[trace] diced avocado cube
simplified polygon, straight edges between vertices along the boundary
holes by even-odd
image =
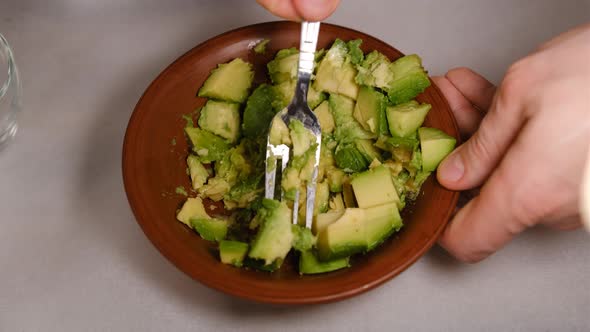
[[[269,142],[274,145],[286,144],[287,145],[292,145],[291,137],[290,136],[289,129],[285,123],[280,117],[277,117],[272,120],[272,123],[269,135]]]
[[[315,108],[319,105],[326,100],[326,94],[320,91],[315,90],[312,85],[310,85],[308,91],[307,99],[308,105],[310,109],[314,109]]]
[[[205,209],[201,198],[198,197],[194,198],[188,198],[185,202],[180,210],[177,214],[177,220],[178,220],[190,227],[192,227],[190,220],[193,218],[210,218]]]
[[[337,166],[346,172],[350,173],[364,171],[368,166],[370,164],[365,157],[358,149],[354,143],[341,143],[336,148],[334,157],[336,162]]]
[[[372,140],[360,140],[360,139],[355,142],[355,146],[364,157],[369,164],[375,160],[381,161],[381,155],[380,153],[375,147]]]
[[[347,43],[341,39],[337,38],[332,44],[322,59],[324,60],[329,57],[333,59],[329,59],[333,63],[341,63],[348,59],[348,52],[349,52]]]
[[[366,225],[365,229],[366,233],[368,246],[367,251],[372,250],[380,244],[394,232],[400,229],[403,225],[401,217],[396,203],[389,203],[368,208],[365,209],[365,214],[366,218],[365,221]]]
[[[394,105],[404,103],[413,99],[431,85],[430,79],[422,66],[422,63],[420,57],[416,55],[409,55],[401,58],[392,63],[390,67],[393,74],[393,80],[389,82],[389,87],[387,91],[389,99]]]
[[[275,88],[266,84],[262,84],[256,88],[248,98],[243,116],[242,130],[245,137],[256,137],[265,136],[268,132],[272,120],[278,109],[273,106],[279,98]]]
[[[363,129],[361,125],[355,119],[353,115],[355,104],[353,100],[347,97],[334,94],[330,94],[329,101],[330,110],[334,118],[335,125],[336,125],[334,133],[335,138],[340,142],[352,142],[358,139],[370,139],[376,136],[372,133]]]
[[[346,176],[345,172],[337,168],[330,168],[326,175],[327,180],[329,185],[330,192],[338,193],[343,191],[342,190],[343,184],[345,180]]]
[[[344,201],[343,200],[342,195],[341,193],[337,193],[330,199],[329,206],[329,211],[344,211],[345,209]]]
[[[214,179],[224,180],[230,187],[234,187],[237,184],[238,180],[246,179],[252,172],[252,166],[246,153],[244,144],[241,144],[227,151],[223,158],[217,161],[214,166],[215,171],[215,175]]]
[[[296,84],[296,80],[287,80],[273,86],[277,97],[273,104],[273,105],[277,110],[281,110],[286,107],[290,104],[294,96]],[[316,90],[311,84],[308,89],[307,99],[308,105],[312,109],[316,107],[323,101],[326,99],[326,95],[322,92]]]
[[[192,145],[192,149],[200,158],[201,162],[206,163],[211,163],[209,162],[220,160],[231,147],[230,143],[218,136],[208,131],[200,129],[201,128],[186,127],[185,131]]]
[[[239,182],[231,188],[229,193],[224,198],[224,205],[227,210],[231,210],[235,208],[246,208],[260,196],[263,194],[264,188],[262,181],[264,174],[257,174],[244,179]]]
[[[291,140],[293,144],[292,152],[294,157],[302,155],[309,150],[312,145],[316,144],[316,138],[310,130],[306,129],[301,121],[292,119],[289,124],[290,134]]]
[[[332,93],[338,93],[338,87],[340,83],[341,76],[339,76],[341,68],[347,60],[348,49],[345,42],[339,39],[337,39],[326,53],[317,68],[315,85],[318,90],[325,91]]]
[[[264,39],[257,43],[253,50],[256,54],[264,54],[266,51],[266,47],[267,45],[270,41],[270,39]]]
[[[203,165],[200,161],[198,157],[192,154],[187,157],[187,163],[191,180],[192,187],[195,191],[205,184],[209,176],[209,172]]]
[[[315,245],[316,239],[312,233],[310,229],[297,225],[291,225],[292,229],[293,237],[292,248],[300,252],[309,250]]]
[[[340,84],[341,76],[342,75],[338,75],[340,68],[344,64],[344,60],[341,62],[335,63],[334,59],[338,59],[333,55],[330,57],[334,60],[328,60],[327,57],[324,57],[317,70],[316,79],[313,83],[313,85],[316,90],[323,91],[327,92],[331,94],[338,93],[338,88]]]
[[[399,148],[404,149],[408,151],[414,151],[419,145],[419,141],[416,137],[415,135],[410,135],[406,137],[398,137],[396,136],[387,138],[386,142],[390,150]]]
[[[328,211],[329,207],[329,203],[330,193],[329,186],[327,181],[324,181],[317,183],[316,190],[316,195],[314,203],[314,214],[317,215],[324,212]]]
[[[317,148],[317,145],[314,145],[305,152],[304,156],[305,162],[302,166],[299,176],[300,180],[304,182],[310,182],[312,179],[313,173],[315,166],[315,152]],[[296,157],[294,157],[292,162],[295,162]]]
[[[274,200],[264,199],[262,202],[262,208],[258,210],[257,218],[260,218],[260,225],[257,233],[247,257],[264,261],[265,266],[277,261],[282,262],[291,248],[293,239],[293,235],[291,227],[291,220],[292,212],[285,202],[279,202]]]
[[[422,60],[417,54],[412,54],[401,57],[397,59],[391,64],[391,68],[394,76],[394,80],[403,76],[410,73],[420,70],[424,71],[422,64]]]
[[[314,253],[310,250],[300,252],[299,263],[299,274],[316,274],[329,272],[349,267],[349,257],[346,257],[323,262],[318,260]]]
[[[323,261],[349,256],[353,254],[373,249],[381,243],[395,231],[399,230],[402,226],[402,221],[396,203],[386,203],[388,204],[379,205],[368,208],[347,208],[343,214],[336,220],[332,220],[336,215],[326,216],[321,218],[327,218],[327,226],[320,230],[317,241],[318,257]]]
[[[408,171],[413,175],[417,172],[421,171],[422,169],[422,157],[420,149],[416,148],[415,149],[412,154],[412,157],[409,163],[405,166]]]
[[[274,104],[275,108],[280,111],[289,105],[293,98],[295,90],[296,82],[295,80],[287,80],[273,86],[276,92],[277,98]]]
[[[335,125],[333,116],[330,110],[328,101],[323,101],[318,107],[314,109],[314,112],[319,121],[322,133],[330,133],[334,131]]]
[[[386,111],[389,128],[392,136],[403,137],[407,137],[413,135],[416,131],[423,123],[426,116],[431,108],[431,104],[418,104],[415,100],[395,106],[387,107]]]
[[[289,166],[290,167],[294,168],[303,172],[304,173],[308,172],[307,171],[303,171],[304,168],[309,167],[310,159],[312,159],[311,162],[313,166],[313,160],[315,157],[316,145],[312,145],[307,151],[305,151],[302,155],[294,156],[290,159]]]
[[[390,67],[391,63],[387,57],[378,51],[373,51],[368,54],[360,66],[356,66],[359,72],[356,78],[357,83],[368,86],[372,86],[384,89],[388,88],[389,84],[393,79],[393,72]]]
[[[248,251],[249,245],[246,243],[238,241],[222,240],[219,244],[219,248],[220,258],[222,263],[235,266],[237,267],[241,267],[244,259]]]
[[[353,115],[356,120],[360,123],[364,130],[371,132],[378,135],[387,134],[387,122],[385,113],[386,99],[383,94],[367,86],[362,86],[359,91],[359,92]]]
[[[431,83],[426,73],[422,72],[414,72],[402,78],[398,79],[393,83],[388,91],[388,97],[391,102],[395,105],[403,103],[413,99],[421,93],[425,91],[431,84]]]
[[[273,83],[279,83],[291,80],[296,79],[297,75],[299,54],[298,50],[294,48],[288,49],[283,49],[278,52],[274,59],[267,64],[268,73]]]
[[[226,237],[228,229],[228,221],[219,219],[209,218],[202,218],[196,217],[190,219],[190,223],[193,229],[195,229],[203,239],[210,241],[216,241],[218,242],[222,240]]]
[[[395,203],[399,202],[399,198],[391,176],[391,174],[388,168],[384,166],[380,166],[356,175],[351,182],[353,188],[357,203],[360,208],[365,208],[390,203]]]
[[[237,58],[226,64],[219,64],[217,68],[212,70],[210,75],[198,92],[198,96],[238,103],[244,103],[248,96],[248,90],[250,89],[254,75],[251,64],[244,62],[241,58]]]
[[[316,64],[320,62],[323,58],[325,55],[327,51],[326,50],[322,48],[322,49],[316,51],[314,56],[314,60]]]
[[[337,39],[320,62],[316,74],[316,79],[314,82],[314,88],[319,91],[324,91],[333,94],[341,94],[353,99],[356,99],[359,87],[355,80],[357,71],[350,59],[348,47],[342,40]]]
[[[323,231],[319,233],[317,241],[318,257],[321,261],[329,261],[334,259],[346,257],[356,253],[362,252],[367,249],[367,240],[364,220],[365,216],[365,210],[358,208],[347,208],[342,216],[336,221],[326,227]]]
[[[286,170],[283,172],[281,182],[281,188],[283,191],[285,198],[290,200],[294,200],[297,189],[301,186],[300,171],[294,167],[288,166]]]
[[[335,162],[333,156],[333,152],[328,150],[325,145],[323,140],[322,143],[322,148],[320,152],[320,161],[318,167],[318,172],[317,181],[324,181],[328,176],[328,171],[335,166]]]
[[[201,197],[210,199],[214,201],[221,201],[225,195],[229,193],[231,187],[229,183],[225,179],[215,176],[217,177],[210,178],[206,184],[200,187],[198,191]]]
[[[435,170],[439,164],[454,148],[456,144],[456,139],[440,130],[435,128],[422,127],[418,131],[420,142],[422,157],[422,170],[425,172],[431,172]]]
[[[334,222],[340,218],[344,213],[344,206],[341,210],[337,210],[329,211],[325,213],[321,213],[317,215],[314,219],[313,225],[312,226],[312,230],[313,234],[318,234],[323,231],[326,227]]]
[[[200,128],[207,130],[233,143],[237,141],[240,133],[240,119],[239,104],[223,102],[213,100],[209,100],[202,109],[198,122]]]
[[[360,47],[362,43],[362,39],[355,39],[353,40],[349,40],[346,44],[348,48],[348,57],[351,63],[355,65],[359,65],[364,59],[364,53]]]
[[[355,100],[357,99],[359,91],[359,85],[356,83],[355,78],[358,72],[351,62],[345,62],[340,71],[341,80],[337,91],[333,91],[333,93],[337,93],[345,96]]]

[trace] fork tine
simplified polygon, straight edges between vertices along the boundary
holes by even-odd
[[[286,145],[285,147],[281,152],[281,166],[282,164],[281,170],[280,170],[283,175],[284,173],[284,172],[287,167],[289,160],[289,154],[290,152],[288,147]],[[284,190],[283,192],[281,188],[281,200],[283,200],[285,199],[285,195]]]
[[[309,183],[308,182],[307,189],[306,210],[305,227],[311,229],[312,225],[314,209],[315,201],[315,192],[316,194],[315,182],[311,181],[313,182]],[[314,173],[318,172],[314,170]]]
[[[315,158],[314,167],[311,180],[307,186],[306,212],[306,218],[305,223],[306,227],[311,229],[313,220],[313,216],[315,208],[315,200],[317,185],[317,179],[319,167],[320,154],[321,144],[321,136],[316,135],[316,141],[317,147],[315,153]]]
[[[266,162],[265,185],[265,198],[270,199],[274,199],[275,184],[276,176],[276,171],[277,162],[276,158],[273,153],[272,149],[272,145],[268,144],[267,143]]]
[[[288,146],[284,145],[284,148],[281,149],[281,156],[282,166],[281,171],[283,175],[285,173],[284,172],[287,167],[290,157],[290,150]],[[299,189],[298,189],[295,194],[295,198],[293,208],[292,223],[297,225],[298,221],[298,217],[299,197],[300,193]],[[281,200],[285,201],[285,192],[281,190]]]
[[[295,197],[293,205],[293,210],[292,223],[296,225],[298,224],[298,219],[299,203],[300,193],[300,189],[297,189],[296,194],[295,192]]]
[[[270,199],[275,199],[276,175],[277,171],[281,171],[281,175],[286,168],[289,161],[289,155],[290,151],[289,147],[284,144],[278,145],[276,146],[269,143],[268,141],[267,146],[266,158],[265,185],[265,198]],[[277,170],[277,159],[281,159],[281,169]],[[281,191],[281,199],[284,199],[284,192]]]

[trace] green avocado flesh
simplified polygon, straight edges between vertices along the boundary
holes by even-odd
[[[401,213],[407,203],[420,197],[422,185],[455,147],[456,139],[439,129],[429,127],[440,111],[425,102],[429,95],[424,93],[431,83],[420,57],[414,54],[392,59],[376,50],[367,50],[360,40],[336,40],[326,49],[318,50],[314,57],[314,67],[306,100],[310,110],[306,117],[287,119],[277,115],[291,103],[298,81],[299,50],[292,48],[277,50],[274,41],[260,38],[244,58],[228,59],[211,69],[209,76],[195,88],[198,97],[185,117],[184,133],[188,147],[185,155],[174,155],[175,160],[183,162],[184,183],[170,183],[178,195],[163,196],[163,199],[180,199],[176,213],[179,228],[196,236],[196,241],[208,241],[227,269],[239,268],[257,270],[267,273],[282,273],[284,262],[296,262],[299,275],[342,273],[355,262],[354,256],[368,254],[392,240],[394,234],[404,226]],[[265,180],[267,173],[276,172],[274,199],[265,198]],[[318,120],[322,139],[317,138],[304,124]],[[315,203],[307,208],[308,188],[315,188]],[[290,150],[288,161],[280,155],[272,155],[277,148]],[[307,214],[311,214],[311,228],[304,227]],[[182,142],[175,139],[172,144],[182,148]],[[276,147],[267,151],[267,142]]]

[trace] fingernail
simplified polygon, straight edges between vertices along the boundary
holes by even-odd
[[[460,154],[455,151],[448,157],[444,161],[440,166],[440,176],[444,179],[448,181],[455,182],[461,179],[464,173],[464,165]]]

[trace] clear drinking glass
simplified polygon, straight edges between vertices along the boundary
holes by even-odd
[[[0,150],[15,136],[17,129],[17,125],[16,116],[21,108],[21,104],[22,92],[17,67],[10,46],[1,33],[0,36]]]

